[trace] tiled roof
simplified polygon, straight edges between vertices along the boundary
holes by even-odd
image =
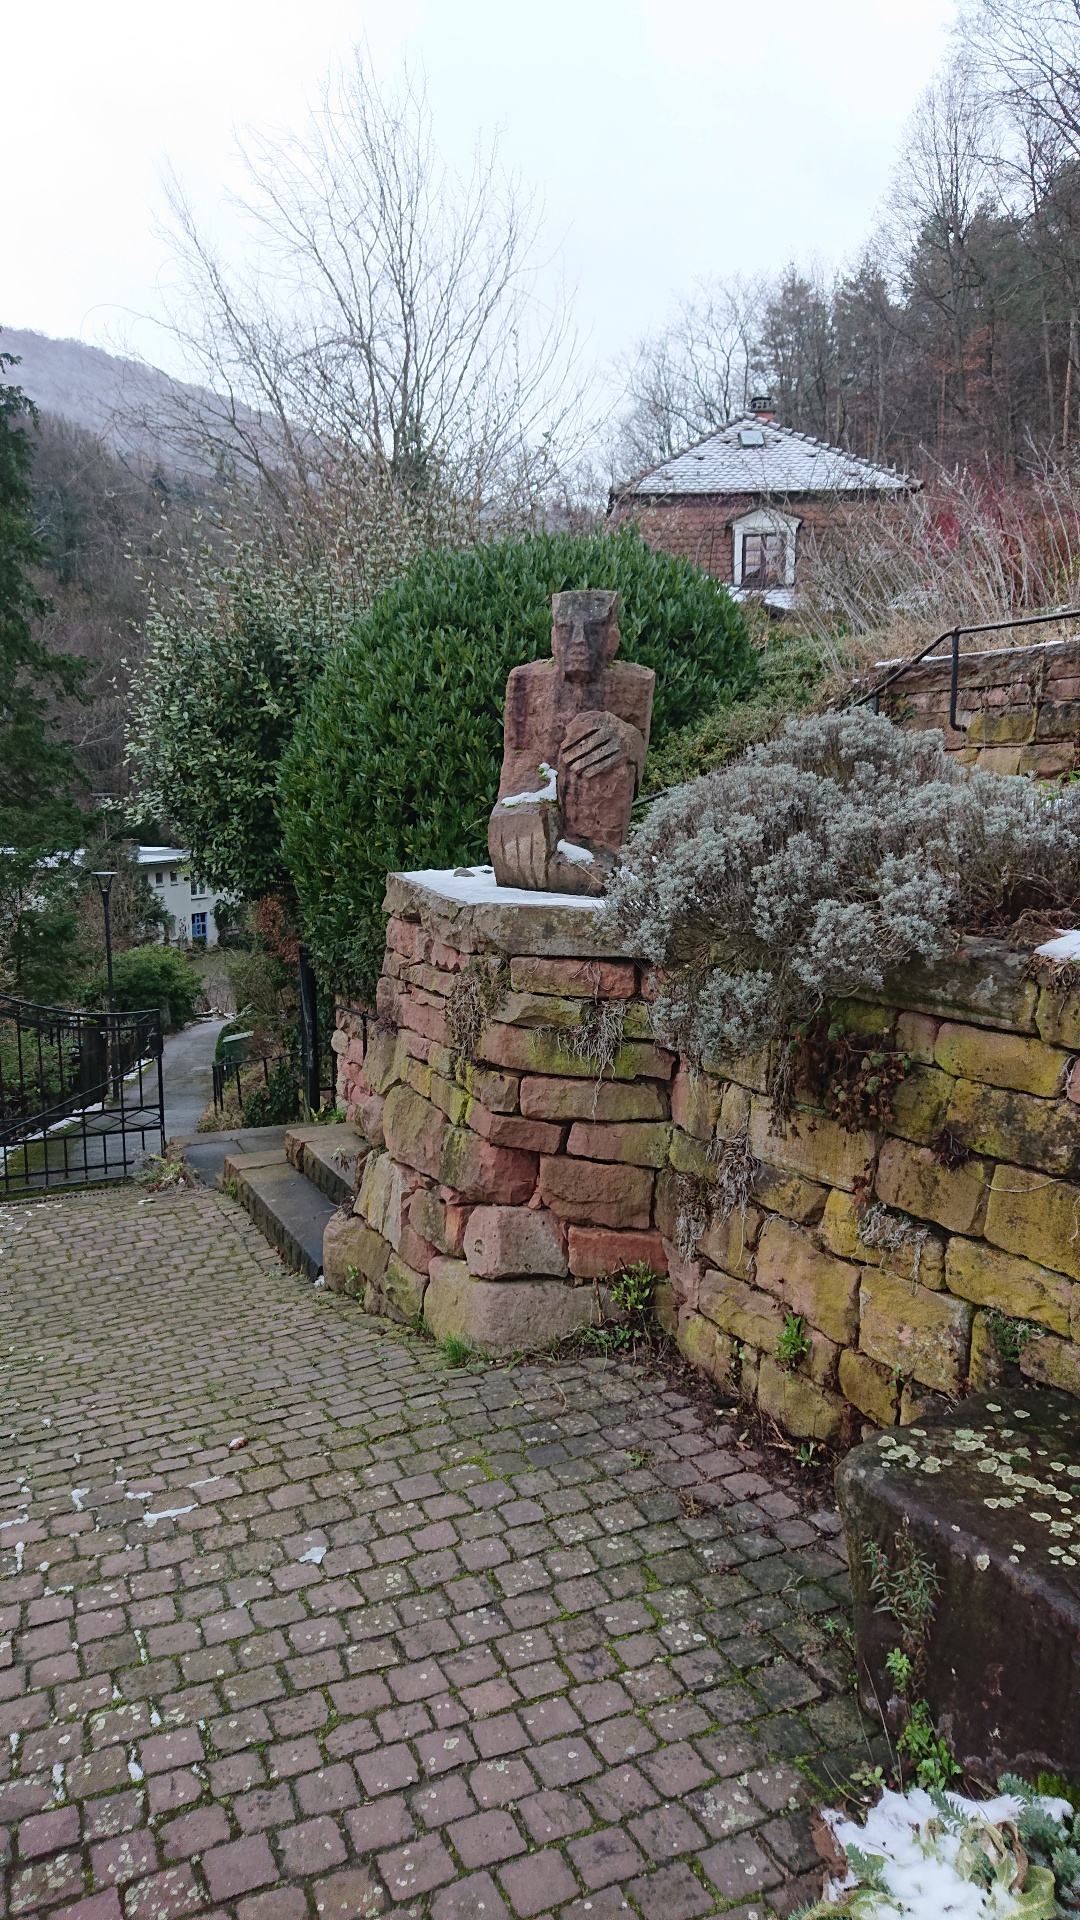
[[[912,488],[912,480],[893,469],[880,467],[792,429],[765,423],[751,415],[734,422],[656,468],[620,491],[622,496],[717,494],[793,494],[850,492],[899,492]]]

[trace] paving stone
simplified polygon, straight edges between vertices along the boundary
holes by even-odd
[[[748,1862],[777,1914],[808,1900],[804,1778],[789,1761],[825,1750],[835,1758],[862,1739],[859,1710],[814,1643],[812,1616],[842,1599],[846,1580],[834,1513],[810,1510],[780,1457],[749,1447],[656,1371],[587,1358],[486,1371],[448,1370],[427,1346],[370,1322],[346,1297],[312,1291],[286,1272],[233,1201],[203,1189],[149,1197],[128,1191],[77,1194],[0,1214],[10,1346],[0,1364],[0,1399],[27,1479],[24,1566],[0,1546],[0,1627],[23,1662],[0,1679],[0,1860],[7,1848],[12,1920],[170,1920],[217,1905],[217,1920],[404,1920],[419,1909],[432,1920],[683,1920],[735,1899],[740,1920],[756,1914]],[[688,1856],[729,1877],[709,1895]],[[52,1805],[54,1764],[64,1765],[65,1802]],[[83,1512],[68,1510],[72,1486],[87,1487]],[[143,1512],[189,1508],[148,1527]],[[50,1368],[25,1365],[49,1341]],[[146,1281],[168,1273],[168,1296]],[[683,1487],[703,1511],[683,1511]]]

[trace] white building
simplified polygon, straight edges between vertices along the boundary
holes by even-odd
[[[218,896],[193,874],[189,852],[181,849],[140,845],[137,850],[138,864],[146,872],[156,899],[171,917],[171,925],[164,937],[168,942],[183,946],[196,943],[212,947],[218,943],[218,932],[215,912]]]

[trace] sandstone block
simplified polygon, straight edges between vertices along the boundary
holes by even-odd
[[[901,1389],[899,1423],[901,1427],[909,1426],[918,1421],[941,1418],[953,1409],[954,1401],[952,1397],[927,1388],[912,1380],[906,1380]]]
[[[466,1066],[463,1078],[466,1091],[490,1110],[512,1114],[518,1110],[520,1080],[517,1075],[482,1069],[471,1064]]]
[[[957,1078],[949,1109],[948,1124],[972,1150],[990,1157],[1061,1174],[1075,1170],[1080,1152],[1080,1116],[1075,1105],[1066,1099],[1050,1100]]]
[[[430,1074],[428,1098],[447,1118],[452,1126],[459,1126],[465,1123],[465,1118],[471,1103],[469,1095],[457,1082],[432,1069]]]
[[[385,1144],[384,1125],[384,1097],[374,1094],[366,1094],[354,1101],[351,1117],[351,1124],[361,1137],[377,1147]]]
[[[510,1283],[473,1278],[464,1262],[438,1260],[433,1262],[424,1305],[426,1325],[437,1340],[451,1335],[464,1340],[477,1351],[492,1354],[548,1349],[556,1342],[594,1322],[597,1316],[593,1288],[576,1288],[555,1280],[521,1280]]]
[[[568,1256],[570,1272],[578,1279],[603,1279],[617,1274],[639,1262],[645,1262],[659,1275],[667,1274],[668,1262],[663,1240],[657,1231],[622,1231],[571,1224],[568,1229]]]
[[[471,1211],[469,1207],[444,1200],[431,1188],[420,1188],[410,1197],[408,1219],[412,1228],[442,1255],[457,1258],[463,1251],[465,1230]]]
[[[624,1037],[628,1040],[648,1041],[654,1037],[651,1007],[642,1000],[628,1002],[625,1007],[623,1029]]]
[[[425,1060],[410,1055],[403,1062],[403,1080],[405,1085],[425,1100],[430,1099],[433,1072],[429,1063]]]
[[[596,1082],[599,1077],[599,1065],[595,1060],[579,1058],[565,1041],[555,1034],[494,1022],[485,1029],[478,1048],[478,1057],[486,1063],[529,1074],[562,1076]],[[639,1041],[624,1041],[605,1075],[615,1080],[632,1080],[639,1077],[667,1081],[674,1070],[675,1056],[665,1049]]]
[[[730,1383],[735,1344],[731,1338],[720,1332],[713,1324],[698,1313],[689,1313],[679,1317],[676,1336],[678,1347],[686,1359],[709,1375],[718,1385],[726,1386]]]
[[[477,1206],[472,1212],[465,1232],[464,1251],[470,1273],[483,1279],[500,1279],[522,1276],[540,1276],[564,1278],[569,1271],[567,1257],[556,1217],[545,1209],[519,1206]]]
[[[822,1218],[831,1190],[826,1186],[797,1175],[786,1174],[762,1162],[755,1178],[754,1193],[762,1207],[804,1225],[814,1224]]]
[[[367,1084],[375,1094],[384,1095],[400,1076],[397,1049],[397,1036],[395,1031],[375,1026],[371,1032],[365,1057],[363,1073]]]
[[[414,1270],[395,1253],[391,1258],[381,1278],[369,1282],[365,1292],[364,1302],[365,1310],[403,1324],[412,1324],[421,1315],[428,1279],[427,1274]]]
[[[653,1298],[653,1308],[655,1319],[663,1331],[674,1337],[677,1331],[678,1321],[678,1308],[673,1285],[667,1280],[661,1280],[655,1288]]]
[[[430,936],[419,923],[406,921],[397,917],[391,917],[388,921],[386,933],[387,944],[396,952],[413,962],[425,959],[430,951]]]
[[[724,1089],[721,1083],[680,1063],[671,1086],[671,1114],[675,1125],[700,1140],[707,1141],[714,1136],[720,1113],[721,1100]]]
[[[928,1065],[934,1063],[934,1050],[939,1024],[937,1020],[927,1015],[906,1011],[899,1014],[895,1032],[895,1046],[898,1051],[909,1054],[915,1062]]]
[[[668,1270],[668,1276],[673,1288],[679,1312],[698,1309],[700,1283],[707,1269],[707,1265],[698,1260],[686,1258],[677,1245],[665,1238],[663,1244]]]
[[[1028,956],[991,939],[970,936],[944,961],[905,964],[903,969],[886,977],[882,988],[865,996],[891,1006],[963,1022],[1033,1033],[1037,986],[1027,975]]]
[[[894,1117],[890,1124],[890,1132],[921,1145],[928,1145],[937,1138],[948,1119],[957,1083],[955,1078],[936,1067],[915,1067],[894,1090],[892,1096]]]
[[[636,970],[633,963],[624,961],[571,959],[556,959],[539,956],[516,956],[510,962],[511,986],[516,991],[537,994],[549,994],[590,999],[627,999],[634,996],[636,984]]]
[[[773,1417],[784,1431],[797,1438],[811,1438],[827,1443],[839,1438],[844,1422],[844,1402],[836,1395],[828,1392],[800,1374],[788,1371],[767,1355],[763,1355],[759,1365],[756,1396],[759,1406]]]
[[[529,1152],[552,1154],[559,1151],[563,1140],[563,1128],[553,1123],[534,1120],[519,1114],[506,1114],[493,1111],[478,1101],[467,1102],[467,1123],[470,1128],[494,1144],[518,1149]]]
[[[1051,1180],[1031,1169],[1000,1165],[994,1172],[988,1202],[984,1233],[987,1240],[1009,1252],[1018,1253],[1075,1280],[1080,1279],[1080,1187],[1065,1182]]]
[[[1025,1258],[1006,1253],[984,1242],[956,1237],[947,1244],[945,1267],[946,1286],[951,1293],[985,1308],[996,1308],[1006,1315],[1039,1321],[1066,1338],[1070,1331],[1070,1310],[1074,1288],[1068,1279]]]
[[[540,1159],[540,1198],[560,1218],[582,1224],[592,1224],[619,1229],[648,1229],[651,1223],[653,1176],[649,1170],[632,1166],[546,1156]]]
[[[721,1083],[722,1091],[720,1114],[717,1132],[721,1140],[731,1140],[747,1131],[754,1096],[749,1089],[735,1082]]]
[[[1022,755],[1021,747],[999,746],[987,746],[980,749],[976,763],[980,769],[999,774],[1017,775],[1020,771]]]
[[[914,1146],[900,1138],[885,1141],[879,1157],[875,1184],[878,1196],[886,1206],[898,1208],[925,1220],[933,1221],[956,1233],[979,1234],[985,1217],[990,1169],[976,1158],[953,1170],[942,1166],[930,1148]]]
[[[1054,1387],[1080,1398],[1080,1345],[1049,1335],[1026,1343],[1021,1353],[1020,1366],[1023,1375],[1043,1386]]]
[[[555,1027],[562,1029],[575,1029],[580,1025],[583,1008],[581,999],[542,993],[508,992],[497,1010],[496,1018],[500,1024],[530,1029]]]
[[[867,1418],[883,1429],[897,1423],[899,1409],[899,1390],[892,1375],[885,1369],[854,1348],[845,1348],[839,1356],[838,1374],[841,1393]]]
[[[1035,737],[1037,742],[1064,740],[1072,742],[1080,737],[1080,702],[1073,700],[1049,700],[1043,702],[1039,709]]]
[[[850,1190],[873,1162],[880,1144],[879,1136],[868,1131],[848,1133],[828,1116],[796,1112],[787,1134],[773,1131],[771,1105],[767,1100],[754,1099],[750,1117],[749,1144],[756,1157],[785,1172],[797,1174]]]
[[[1046,779],[1073,772],[1076,768],[1077,750],[1075,741],[1037,744],[1024,747],[1021,751],[1018,772],[1022,775],[1031,774],[1040,779]]]
[[[555,1122],[579,1120],[604,1123],[620,1123],[628,1121],[659,1121],[667,1118],[668,1102],[666,1088],[647,1081],[634,1084],[607,1081],[600,1082],[566,1078],[528,1077],[520,1082],[521,1111],[530,1117]]]
[[[860,1268],[818,1249],[805,1231],[778,1216],[771,1216],[762,1228],[756,1253],[755,1282],[840,1346],[854,1343],[858,1333]]]
[[[360,1296],[367,1281],[381,1277],[389,1261],[392,1250],[388,1242],[355,1214],[338,1210],[328,1221],[323,1236],[323,1270],[327,1286],[338,1292]]]
[[[1039,1033],[1044,1041],[1074,1051],[1080,1049],[1080,993],[1053,988],[1044,988],[1039,995],[1036,1017]]]
[[[452,1189],[460,1200],[516,1206],[524,1205],[531,1197],[536,1184],[538,1156],[494,1144],[468,1129],[448,1129],[443,1142],[439,1165],[439,1178],[444,1187]]]
[[[860,1231],[861,1215],[852,1196],[837,1189],[830,1194],[821,1220],[820,1237],[823,1244],[834,1254],[862,1265],[883,1267],[895,1277],[910,1279],[936,1291],[944,1285],[944,1242],[929,1232],[924,1240],[914,1239],[895,1247],[885,1248],[869,1245],[862,1239]]]
[[[986,1312],[977,1311],[973,1317],[969,1366],[969,1391],[974,1394],[992,1391],[1004,1384],[1004,1367],[993,1332]]]
[[[769,1050],[765,1048],[756,1053],[744,1055],[723,1054],[703,1061],[701,1070],[724,1081],[740,1085],[751,1091],[763,1094],[767,1090],[769,1067]]]
[[[1040,1039],[946,1022],[940,1028],[935,1047],[935,1063],[944,1070],[960,1078],[1046,1097],[1062,1091],[1069,1055],[1063,1051],[1049,1046]]]
[[[431,963],[442,970],[457,973],[464,969],[468,963],[469,956],[443,940],[435,932],[431,941]]]
[[[897,1017],[896,1011],[891,1007],[863,1000],[846,998],[832,1001],[828,1003],[828,1017],[830,1027],[847,1035],[875,1042],[880,1046],[890,1046]]]
[[[408,1217],[403,1221],[398,1246],[396,1251],[402,1261],[412,1269],[426,1276],[431,1260],[440,1255],[441,1249],[416,1230]]]
[[[912,1376],[921,1384],[953,1397],[959,1393],[967,1372],[972,1306],[945,1293],[933,1292],[873,1269],[862,1269],[859,1348],[891,1372]]]
[[[758,1243],[764,1217],[760,1210],[750,1202],[744,1210],[735,1209],[723,1220],[715,1219],[710,1221],[699,1241],[699,1251],[706,1262],[738,1278],[750,1280],[754,1271],[754,1250]]]
[[[412,1194],[425,1183],[424,1177],[409,1168],[394,1162],[388,1154],[383,1154],[376,1170],[370,1202],[371,1212],[367,1212],[364,1202],[365,1181],[353,1210],[368,1219],[369,1223],[388,1240],[395,1251],[400,1249],[402,1232],[407,1223]]]
[[[567,1148],[568,1154],[583,1158],[656,1168],[665,1165],[672,1130],[667,1124],[653,1122],[596,1123],[579,1121],[571,1127]]]
[[[1025,744],[1035,739],[1037,710],[1033,705],[1025,708],[997,709],[983,708],[972,714],[967,735],[970,742],[982,746],[1000,746]]]
[[[418,1095],[408,1086],[402,1084],[392,1088],[386,1099],[383,1121],[386,1144],[392,1158],[434,1178],[440,1177],[440,1161],[448,1130],[447,1118],[431,1102]]]
[[[675,1128],[670,1133],[669,1154],[670,1164],[677,1173],[690,1175],[695,1178],[713,1181],[716,1177],[716,1159],[710,1156],[708,1148],[698,1139]]]
[[[783,1333],[785,1316],[783,1306],[770,1295],[719,1271],[709,1271],[703,1277],[698,1290],[698,1304],[701,1313],[723,1331],[738,1340],[763,1351],[775,1352]]]

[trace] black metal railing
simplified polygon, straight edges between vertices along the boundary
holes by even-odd
[[[306,1105],[315,1111],[328,1096],[331,1104],[336,1097],[335,1055],[319,1055],[313,1076],[311,1065],[301,1050],[294,1049],[261,1056],[215,1061],[212,1068],[213,1102],[216,1111],[224,1112],[227,1094],[234,1090],[242,1122],[246,1126],[285,1124],[299,1117]]]
[[[53,1188],[112,1182],[130,1177],[139,1159],[164,1151],[164,1109],[160,1012],[94,1013],[40,1006],[0,993],[0,1195],[9,1196]]]
[[[848,703],[851,708],[872,702],[874,712],[880,711],[880,696],[910,670],[933,654],[934,649],[948,643],[951,648],[949,723],[954,732],[958,729],[957,702],[959,679],[960,639],[979,634],[1018,629],[1026,626],[1041,625],[1080,618],[1080,609],[1071,609],[1026,616],[968,627],[956,627],[937,636],[918,652],[902,662],[880,682]]]

